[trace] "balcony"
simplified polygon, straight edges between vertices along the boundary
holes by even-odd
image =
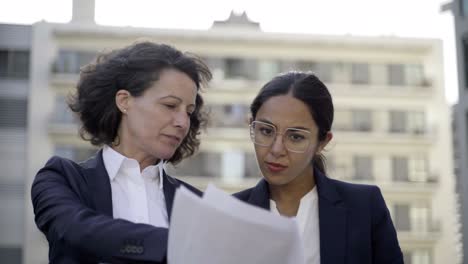
[[[75,86],[77,83],[79,79],[79,74],[75,73],[52,73],[51,75],[50,84],[55,87],[59,89],[69,89]]]
[[[441,234],[441,225],[440,221],[414,221],[411,223],[412,227],[410,230],[400,230],[397,228],[398,237],[401,244],[407,244],[413,246],[430,246],[436,243]]]

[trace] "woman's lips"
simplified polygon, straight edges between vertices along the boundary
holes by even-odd
[[[284,170],[288,167],[277,163],[265,162],[267,166],[268,169],[272,172],[279,172]]]
[[[165,135],[170,141],[172,143],[176,145],[177,143],[178,145],[181,140],[181,138],[176,136],[169,135]]]

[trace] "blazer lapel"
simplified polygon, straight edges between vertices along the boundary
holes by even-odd
[[[172,208],[175,192],[177,188],[180,184],[179,185],[178,181],[166,174],[165,170],[164,172],[163,183],[163,188],[165,199],[166,207],[168,215],[168,221],[170,222],[172,210]]]
[[[96,155],[81,164],[84,169],[84,175],[88,183],[91,193],[92,202],[93,201],[97,211],[106,215],[113,217],[112,199],[111,187],[109,177],[107,172],[105,168],[102,156],[102,149],[96,153]]]
[[[346,226],[347,220],[347,210],[343,202],[332,181],[329,179],[318,170],[314,169],[314,173],[319,197],[319,217],[320,239],[320,246],[321,264],[336,264],[345,263],[347,234]]]
[[[268,184],[265,180],[266,179],[261,179],[259,183],[252,189],[249,199],[248,198],[247,203],[258,206],[265,209],[270,210],[270,204],[269,199],[270,195],[269,191]]]

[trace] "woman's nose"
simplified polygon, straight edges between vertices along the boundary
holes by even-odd
[[[190,118],[186,111],[179,111],[181,112],[177,112],[174,119],[175,126],[178,127],[185,129],[186,129],[189,127],[190,123]]]
[[[283,136],[281,134],[277,134],[274,140],[270,150],[274,155],[279,155],[285,153],[285,148],[283,140]]]

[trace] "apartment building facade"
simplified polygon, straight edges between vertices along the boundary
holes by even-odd
[[[27,104],[29,89],[29,66],[31,26],[0,24],[0,146],[0,195],[0,259],[5,263],[20,263],[22,258],[22,249],[24,234],[24,217],[25,213],[24,206],[25,202],[24,198],[26,174],[26,161]]]
[[[467,73],[468,65],[468,0],[453,0],[441,8],[444,10],[451,10],[454,17],[455,33],[455,38],[457,57],[458,81],[458,101],[454,108],[454,131],[455,169],[457,190],[460,200],[462,230],[463,242],[463,263],[468,263],[468,71]]]
[[[357,183],[376,184],[381,188],[395,223],[407,263],[461,263],[460,226],[455,198],[449,109],[444,96],[441,44],[440,40],[387,37],[371,37],[300,35],[262,32],[257,23],[250,23],[245,15],[232,14],[230,20],[215,22],[210,30],[183,30],[107,27],[86,23],[55,24],[41,22],[33,25],[31,63],[31,87],[28,117],[27,149],[28,161],[26,186],[30,187],[34,174],[50,156],[57,154],[81,161],[97,150],[79,138],[77,121],[66,107],[65,99],[76,83],[80,67],[92,60],[98,52],[121,47],[142,39],[171,44],[182,50],[195,53],[202,57],[214,72],[214,79],[204,94],[213,121],[203,135],[199,153],[171,170],[173,175],[202,188],[211,181],[231,192],[253,186],[260,178],[248,130],[249,104],[263,84],[278,73],[290,70],[312,70],[328,85],[333,97],[336,111],[333,128],[334,138],[327,150],[329,177]],[[25,200],[26,231],[24,263],[46,263],[47,243],[35,227],[27,190]]]

